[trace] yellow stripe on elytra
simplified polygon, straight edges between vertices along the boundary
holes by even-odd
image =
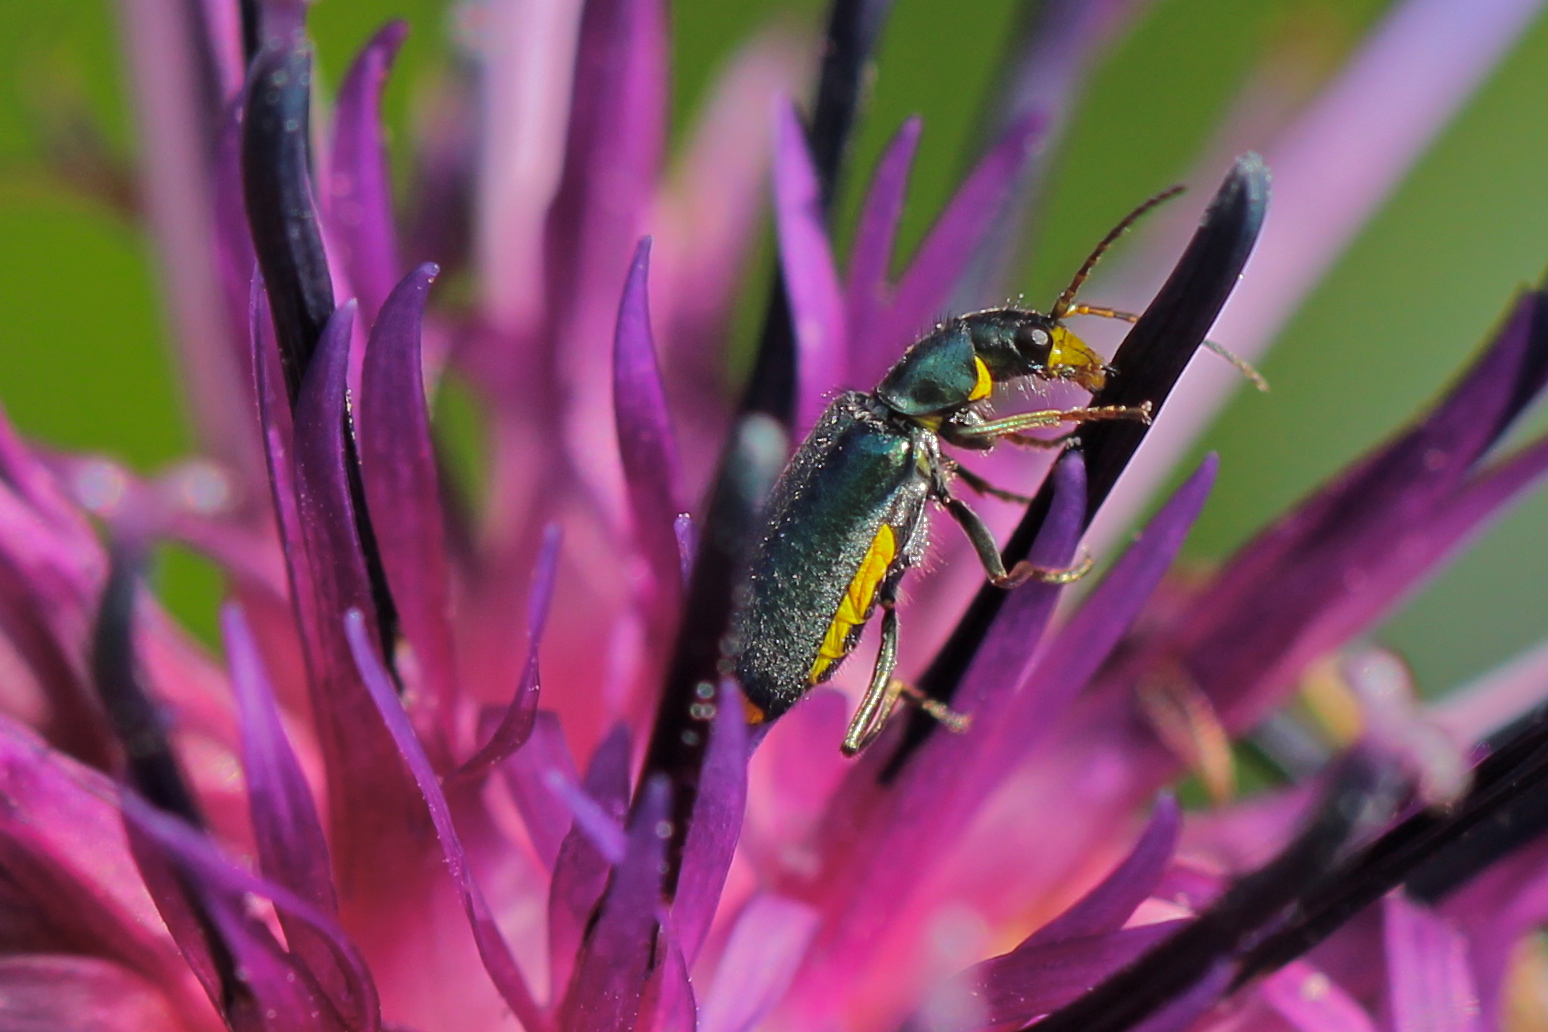
[[[981,358],[975,355],[974,360],[977,377],[976,383],[968,397],[969,402],[981,400],[989,396],[993,388],[993,381],[986,365]]]
[[[849,635],[853,628],[862,623],[873,602],[876,588],[885,576],[897,554],[896,538],[891,526],[884,524],[879,528],[848,587],[826,632],[817,657],[808,675],[808,683],[818,684],[836,662],[847,656]]]

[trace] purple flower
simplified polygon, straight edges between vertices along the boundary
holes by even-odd
[[[741,578],[771,483],[838,389],[870,389],[935,316],[992,299],[1088,61],[1137,3],[1046,3],[1017,43],[991,141],[899,276],[889,274],[920,123],[904,123],[870,180],[849,254],[833,253],[829,214],[884,3],[835,3],[811,112],[796,109],[803,55],[781,38],[756,40],[732,64],[674,173],[665,173],[666,15],[660,0],[469,5],[462,13],[477,53],[427,101],[443,113],[420,142],[408,216],[395,213],[377,104],[405,27],[391,23],[365,46],[319,125],[302,4],[143,0],[125,20],[146,141],[142,174],[204,445],[201,459],[146,480],[99,459],[51,454],[0,428],[0,803],[0,1026],[21,1028],[690,1030],[1234,1028],[1465,1030],[1504,1027],[1506,985],[1542,967],[1520,944],[1548,917],[1542,650],[1434,705],[1417,702],[1401,661],[1363,641],[1364,632],[1548,468],[1548,438],[1498,445],[1548,381],[1548,292],[1523,292],[1484,351],[1431,408],[1204,576],[1168,572],[1214,481],[1213,456],[1190,472],[1125,548],[1108,548],[1224,393],[1224,362],[1182,374],[1207,333],[1252,358],[1538,6],[1525,0],[1406,0],[1331,85],[1265,148],[1278,180],[1255,154],[1231,164],[1191,237],[1165,216],[1146,229],[1135,259],[1081,294],[1142,310],[1090,405],[1149,406],[1153,421],[1092,422],[1073,448],[981,457],[995,482],[1042,485],[1029,505],[984,507],[1009,564],[1070,567],[1090,548],[1104,568],[1089,584],[992,587],[960,534],[942,532],[902,611],[910,682],[971,722],[952,730],[910,709],[854,762],[839,753],[862,662],[773,722],[749,724],[727,657]],[[189,640],[139,583],[147,547],[188,543],[224,566],[223,662]],[[725,336],[769,177],[779,256],[753,372],[738,398],[721,389]],[[479,485],[452,475],[430,417],[443,383],[469,389],[488,427]],[[1269,788],[1234,799],[1236,757],[1249,749],[1276,776]],[[1194,773],[1216,806],[1185,811],[1168,786]],[[1360,174],[1334,180],[1317,162],[1330,150]],[[1216,321],[1256,245],[1257,257],[1228,315]],[[1059,404],[1081,404],[1073,384],[1050,385]]]

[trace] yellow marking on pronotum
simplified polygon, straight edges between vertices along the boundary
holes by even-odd
[[[974,360],[977,377],[975,385],[967,398],[971,401],[981,400],[989,396],[993,388],[993,381],[987,366],[982,359],[975,355]]]
[[[849,634],[853,628],[861,623],[872,604],[876,588],[885,576],[897,553],[896,537],[891,527],[883,523],[879,528],[848,587],[826,632],[817,657],[808,675],[808,684],[818,684],[836,662],[847,656]]]

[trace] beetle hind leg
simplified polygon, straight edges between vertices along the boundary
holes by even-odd
[[[970,724],[970,717],[952,710],[944,703],[925,695],[913,686],[893,677],[897,661],[897,620],[895,610],[895,599],[889,596],[878,601],[883,610],[881,629],[882,640],[867,690],[848,728],[842,746],[842,753],[847,756],[855,756],[879,736],[901,698],[906,698],[917,703],[920,708],[953,732],[964,732]]]
[[[1010,570],[1006,569],[995,540],[980,516],[962,500],[953,496],[942,487],[937,487],[937,496],[948,512],[962,527],[985,569],[991,583],[1000,588],[1010,589],[1032,580],[1053,584],[1067,584],[1081,579],[1092,569],[1093,561],[1088,555],[1072,566],[1064,568],[1040,567],[1024,560],[1017,562]]]

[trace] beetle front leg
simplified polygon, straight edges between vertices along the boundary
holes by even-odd
[[[938,492],[943,505],[964,530],[984,567],[992,584],[1008,590],[1033,579],[1050,584],[1065,584],[1078,580],[1089,572],[1094,564],[1088,555],[1074,566],[1066,568],[1040,567],[1024,560],[1018,562],[1007,572],[995,540],[980,516],[961,500],[944,492]]]

